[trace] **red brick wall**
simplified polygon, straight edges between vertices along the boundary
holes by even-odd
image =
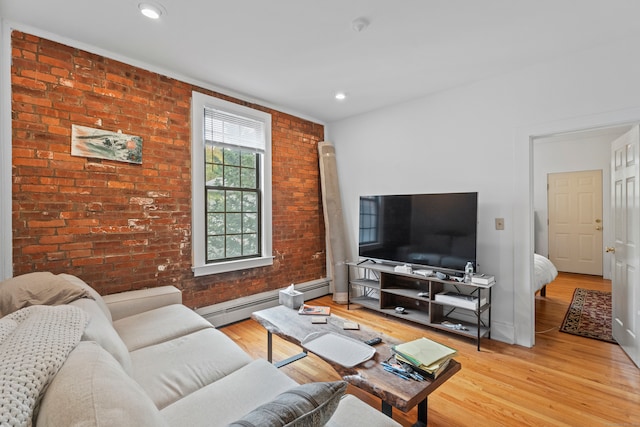
[[[194,308],[326,276],[324,228],[321,205],[317,151],[317,142],[323,140],[324,129],[321,125],[270,109],[240,101],[104,57],[20,32],[12,32],[12,91],[13,261],[14,275],[35,271],[65,272],[79,276],[103,294],[133,289],[171,284],[183,290],[185,303]],[[273,204],[273,266],[194,279],[191,269],[190,107],[192,89],[272,113]],[[143,160],[142,165],[70,156],[71,124],[76,124],[143,137]]]

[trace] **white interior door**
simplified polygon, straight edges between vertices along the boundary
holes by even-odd
[[[602,218],[602,170],[597,170],[587,171],[556,173],[548,174],[548,183],[549,257],[559,271],[602,276],[603,243],[602,232],[603,227]]]
[[[640,193],[639,179],[640,175],[639,158],[640,133],[637,124],[629,132],[612,142],[611,190],[614,246],[606,249],[613,254],[612,279],[613,337],[636,364],[640,367],[640,341],[638,337],[638,327],[640,323],[640,277],[637,272],[640,265],[640,253],[637,248],[640,241]]]

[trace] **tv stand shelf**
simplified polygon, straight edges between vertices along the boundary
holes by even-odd
[[[492,284],[486,285],[459,282],[451,280],[441,280],[434,276],[426,276],[419,274],[394,271],[394,266],[370,261],[359,262],[348,262],[348,294],[347,309],[354,304],[392,316],[433,328],[477,340],[477,349],[480,350],[481,337],[490,338]],[[448,302],[436,301],[436,294],[449,291],[471,297],[477,297],[477,303],[481,306],[469,309],[469,302]],[[405,311],[401,313],[396,312],[396,307],[404,307]]]

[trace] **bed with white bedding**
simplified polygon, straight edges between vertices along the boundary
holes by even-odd
[[[546,296],[546,285],[552,282],[558,276],[558,271],[552,262],[547,258],[539,254],[534,254],[535,284],[534,293],[540,291],[540,296]]]

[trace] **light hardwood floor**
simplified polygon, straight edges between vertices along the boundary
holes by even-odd
[[[563,333],[558,331],[576,287],[605,290],[611,290],[610,282],[598,277],[561,273],[554,283],[548,287],[546,297],[536,296],[536,345],[532,348],[506,344],[493,340],[483,339],[480,353],[476,349],[475,342],[391,318],[360,308],[347,311],[346,306],[334,304],[329,295],[312,301],[317,304],[332,306],[332,312],[339,316],[350,318],[403,340],[426,336],[458,349],[459,353],[456,359],[462,364],[462,370],[429,397],[428,406],[428,426],[640,426],[640,371],[617,345]],[[266,331],[254,321],[247,320],[220,328],[255,358],[266,358]],[[340,379],[330,366],[315,356],[311,356],[281,368],[299,383]],[[280,360],[298,352],[299,348],[274,336],[274,360]],[[410,426],[416,419],[416,409],[405,414],[394,410],[394,418],[404,426]],[[350,386],[348,390],[376,408],[380,409],[380,400]]]

